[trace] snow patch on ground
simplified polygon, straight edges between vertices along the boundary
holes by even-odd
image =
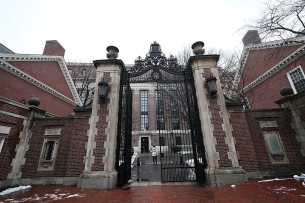
[[[296,175],[293,176],[294,179],[304,179],[305,181],[305,174],[303,173],[302,172],[300,176]]]
[[[235,188],[235,185],[231,185],[232,188]]]
[[[291,178],[284,178],[282,179],[276,178],[274,179],[270,179],[258,181],[259,182],[266,182],[277,181],[284,180],[293,179]]]
[[[31,186],[29,185],[25,186],[19,186],[14,188],[10,188],[5,190],[0,193],[0,197],[1,196],[15,192],[26,189],[31,188]]]
[[[23,198],[18,200],[16,199],[8,199],[3,202],[6,203],[20,203],[25,202],[30,200],[33,201],[37,201],[48,202],[54,200],[61,200],[69,198],[78,198],[87,196],[85,194],[81,194],[77,193],[78,194],[63,193],[59,193],[60,191],[60,189],[57,189],[53,191],[56,194],[45,194],[42,196],[40,196],[36,194],[32,197]]]

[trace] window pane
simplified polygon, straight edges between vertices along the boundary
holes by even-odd
[[[305,91],[305,81],[304,76],[300,68],[297,68],[297,69],[291,72],[290,75],[292,81],[295,88],[298,94],[299,93],[303,91]]]
[[[176,145],[182,145],[181,137],[179,136],[180,137],[176,137]]]
[[[282,148],[281,147],[278,139],[277,134],[266,134],[266,135],[268,142],[269,148],[272,154],[282,154],[283,152]]]
[[[165,146],[165,141],[164,137],[160,137],[159,140],[159,145],[161,146]]]
[[[51,160],[53,157],[53,153],[55,142],[56,141],[48,141],[47,144],[46,148],[47,152],[46,150],[46,155],[45,160]]]

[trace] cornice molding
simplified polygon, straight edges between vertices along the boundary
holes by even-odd
[[[50,56],[38,55],[16,54],[0,54],[0,67],[11,73],[28,82],[57,97],[64,101],[73,105],[81,105],[81,101],[79,97],[76,89],[73,83],[67,67],[63,57],[59,56]],[[6,62],[7,61],[57,61],[60,67],[65,79],[74,99],[74,101],[67,97],[50,87],[42,83],[36,79],[25,73],[20,70],[12,65]]]

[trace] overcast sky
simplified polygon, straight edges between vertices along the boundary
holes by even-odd
[[[245,21],[259,16],[262,9],[264,0],[167,0],[154,0],[148,1],[140,0],[26,0],[0,0],[1,15],[0,20],[1,31],[0,36],[0,42],[16,53],[35,54],[42,54],[46,40],[57,40],[66,50],[65,61],[89,62],[93,60],[106,58],[106,47],[113,44],[119,48],[119,58],[126,64],[132,64],[138,55],[143,57],[148,53],[150,44],[156,41],[160,43],[163,53],[168,54],[177,52],[185,46],[190,46],[197,41],[204,41],[206,49],[213,47],[229,51],[243,46],[241,40],[245,32],[235,33],[237,29],[244,25]]]

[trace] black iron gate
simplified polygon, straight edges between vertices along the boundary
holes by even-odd
[[[129,70],[130,83],[151,83],[155,85],[156,113],[157,129],[159,133],[159,149],[161,160],[161,177],[163,182],[190,181],[198,181],[201,185],[205,182],[204,169],[206,166],[206,160],[200,121],[198,111],[196,95],[193,77],[191,68],[179,66],[175,57],[166,58],[162,52],[159,44],[155,42],[151,45],[150,50],[145,59],[138,58],[135,62],[134,67]]]
[[[131,144],[132,132],[132,96],[129,81],[128,73],[125,68],[121,71],[120,93],[118,119],[118,133],[117,137],[116,160],[116,169],[118,172],[118,184],[121,188],[127,183],[131,176],[131,166],[132,148]]]

